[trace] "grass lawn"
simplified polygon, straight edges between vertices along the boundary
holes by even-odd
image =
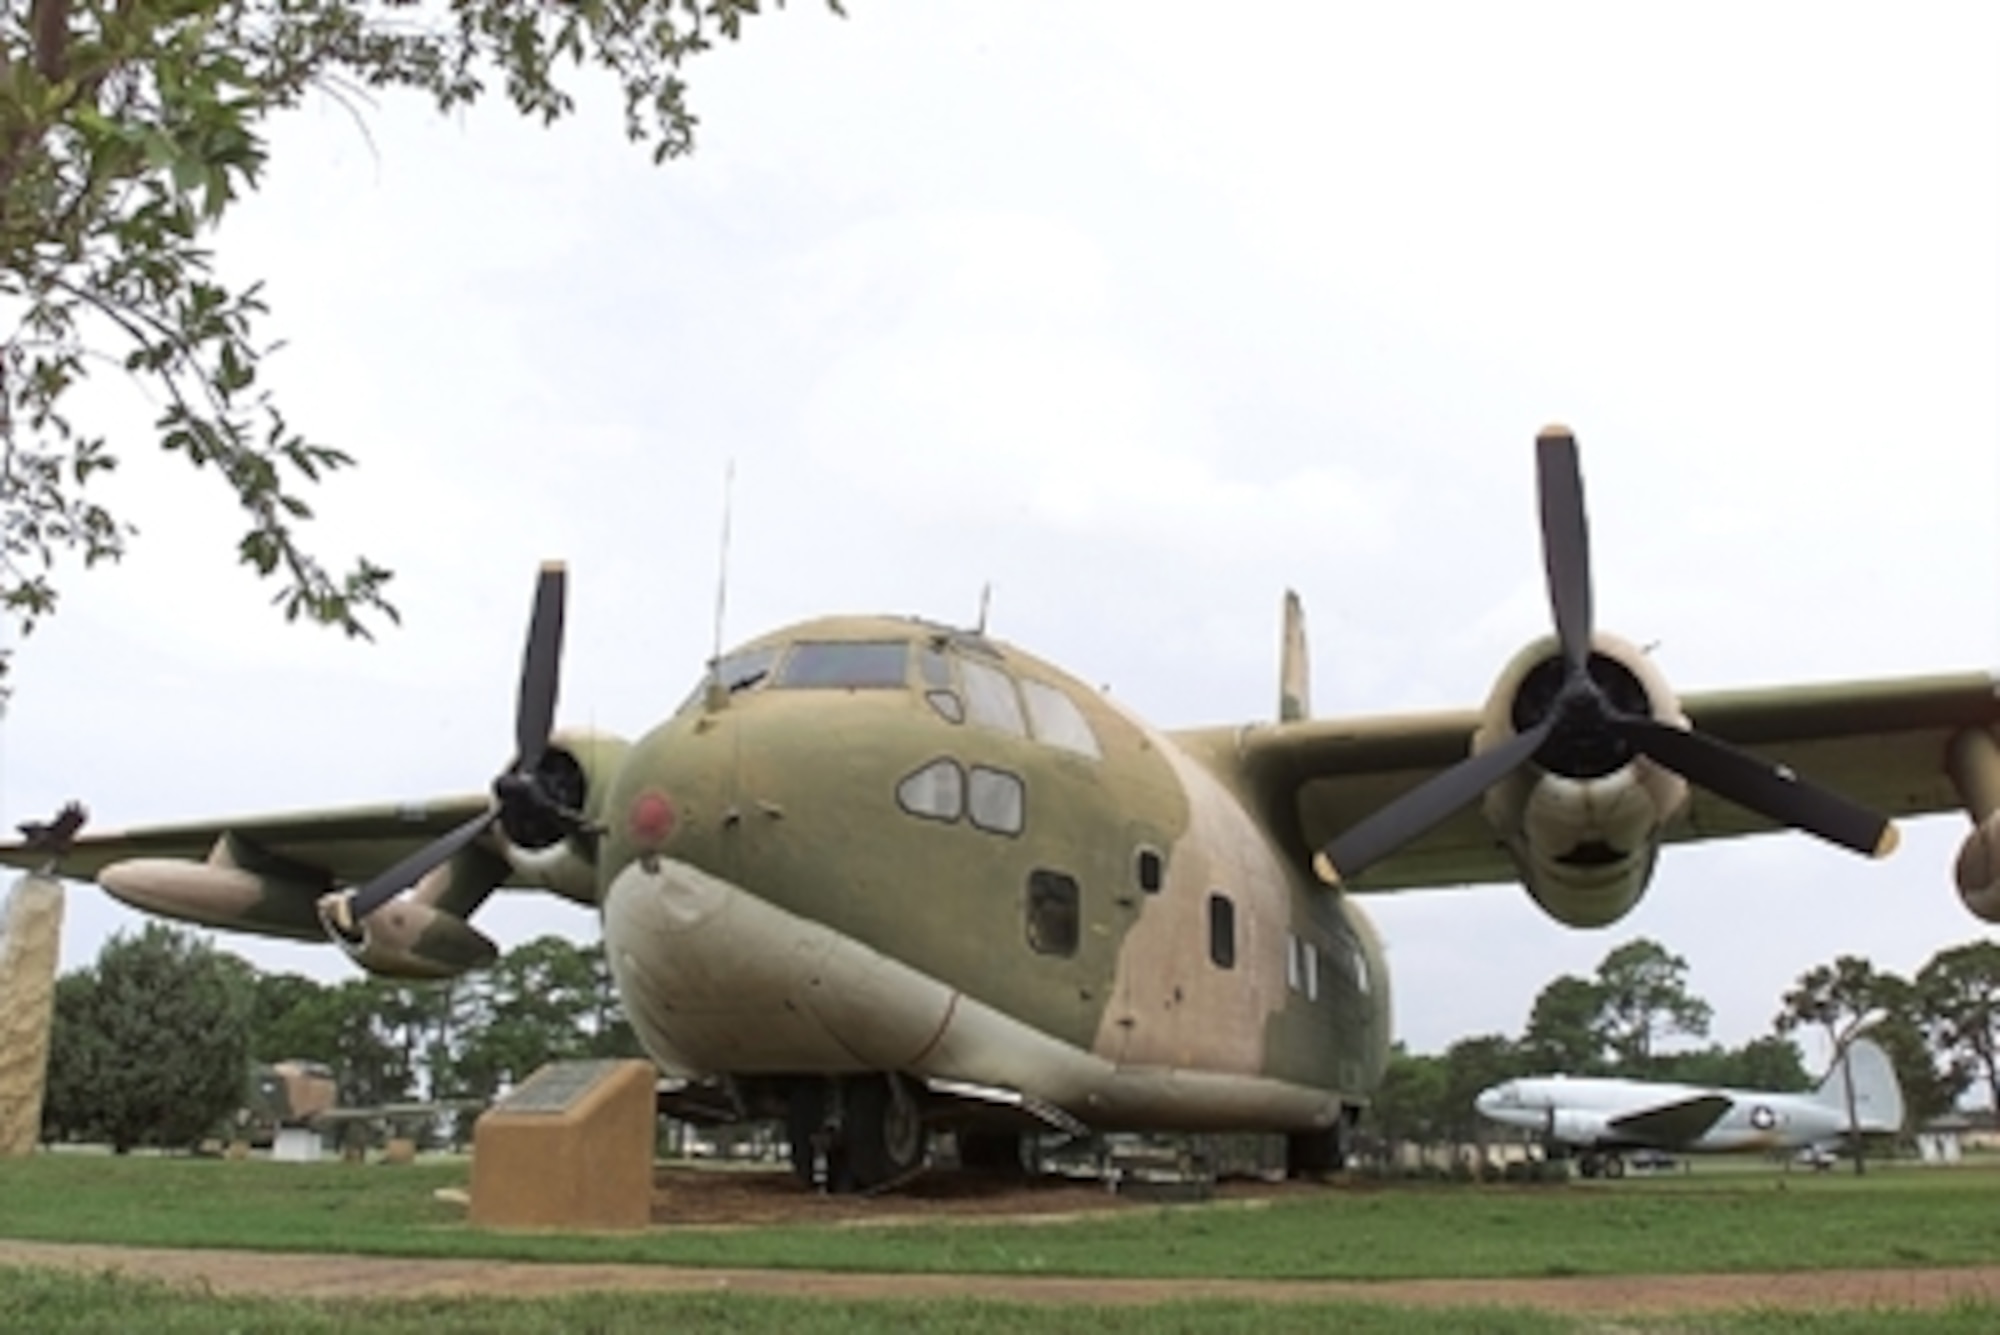
[[[1685,1335],[1991,1335],[1995,1310],[1974,1305],[1927,1313],[1869,1311],[1809,1313],[1745,1311],[1695,1316],[1605,1319],[1498,1308],[1400,1308],[1367,1304],[1269,1304],[1207,1301],[1144,1307],[1048,1306],[974,1301],[914,1302],[894,1300],[851,1302],[730,1295],[586,1294],[560,1298],[301,1301],[215,1297],[112,1276],[80,1277],[34,1271],[0,1272],[0,1329],[50,1335],[144,1331],[149,1335],[208,1335],[212,1332],[297,1332],[301,1335],[520,1335],[530,1332],[589,1332],[593,1335],[779,1335],[877,1332],[1006,1335],[1027,1329],[1042,1335],[1166,1335],[1193,1331],[1266,1335],[1336,1331],[1349,1335]]]
[[[2000,1169],[1877,1168],[1866,1176],[1739,1171],[1560,1186],[1342,1186],[1277,1202],[1144,1207],[1068,1222],[1035,1224],[926,1221],[920,1225],[658,1229],[635,1235],[504,1234],[477,1231],[464,1224],[462,1209],[433,1199],[435,1188],[465,1186],[469,1169],[461,1160],[390,1167],[57,1154],[0,1161],[0,1236],[118,1244],[845,1270],[1336,1279],[1529,1276],[1962,1265],[2000,1258]]]
[[[615,1236],[489,1234],[467,1228],[460,1208],[434,1199],[436,1188],[465,1186],[469,1165],[448,1160],[397,1168],[61,1154],[0,1161],[0,1236],[123,1244],[886,1271],[1365,1279],[1837,1268],[1984,1263],[2000,1254],[2000,1168],[1878,1169],[1859,1181],[1845,1174],[1781,1174],[1761,1168],[1568,1186],[1343,1186],[1274,1203],[1125,1208],[1108,1216],[1060,1223],[669,1229]],[[544,1331],[725,1333],[1017,1331],[1166,1335],[1193,1330],[1268,1335],[1336,1329],[1354,1335],[1447,1331],[1510,1335],[1778,1335],[1799,1332],[1971,1335],[2000,1329],[2000,1308],[1971,1303],[1940,1311],[1742,1312],[1615,1320],[1508,1309],[1211,1301],[1139,1307],[1026,1305],[974,1300],[833,1301],[730,1294],[581,1294],[555,1298],[320,1301],[218,1297],[127,1278],[0,1269],[0,1329],[59,1333],[261,1331],[435,1335]]]

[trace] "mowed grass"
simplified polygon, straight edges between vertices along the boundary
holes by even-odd
[[[1401,1308],[1379,1305],[1199,1301],[1145,1306],[1053,1306],[967,1300],[930,1302],[785,1299],[746,1295],[585,1294],[553,1299],[281,1300],[216,1297],[111,1275],[83,1276],[0,1270],[0,1329],[56,1335],[144,1330],[149,1335],[209,1335],[213,1332],[296,1332],[303,1335],[520,1335],[530,1332],[589,1332],[594,1335],[787,1335],[850,1335],[891,1330],[903,1335],[1007,1335],[1029,1329],[1040,1335],[1178,1335],[1182,1332],[1252,1335],[1321,1335],[1415,1335],[1444,1331],[1466,1335],[1783,1335],[1991,1335],[1996,1314],[1992,1308],[1966,1305],[1929,1312],[1738,1312],[1608,1319],[1501,1308]]]
[[[201,1295],[113,1275],[82,1277],[37,1271],[0,1271],[0,1329],[52,1335],[146,1331],[146,1335],[211,1335],[216,1331],[283,1331],[305,1335],[522,1335],[544,1331],[587,1331],[592,1335],[797,1335],[857,1335],[863,1331],[895,1331],[900,1335],[1173,1335],[1187,1331],[1248,1335],[1425,1335],[1439,1330],[1461,1335],[1801,1335],[1991,1335],[1995,1309],[1962,1305],[1923,1313],[1738,1311],[1683,1317],[1582,1317],[1502,1307],[1390,1307],[1376,1303],[1240,1303],[1201,1301],[1133,1307],[956,1301],[788,1299],[719,1293],[675,1295],[588,1293],[555,1299],[397,1299],[393,1301],[285,1301]]]
[[[1126,1206],[1063,1223],[922,1222],[861,1227],[818,1224],[739,1228],[661,1228],[625,1235],[491,1233],[467,1226],[462,1208],[433,1198],[438,1187],[465,1187],[469,1168],[462,1160],[401,1167],[59,1155],[0,1161],[0,1236],[109,1244],[347,1252],[368,1254],[905,1272],[1351,1279],[1537,1276],[1968,1265],[2000,1259],[2000,1168],[1877,1168],[1866,1175],[1700,1170],[1689,1176],[1550,1186],[1341,1185],[1272,1202],[1152,1207]],[[898,1212],[893,1196],[872,1203],[886,1222]]]

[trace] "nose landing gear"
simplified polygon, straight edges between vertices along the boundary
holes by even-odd
[[[799,1178],[819,1191],[836,1194],[868,1194],[893,1188],[915,1176],[926,1166],[929,1136],[917,1090],[907,1078],[894,1072],[798,1081],[789,1094],[787,1124],[793,1170]]]

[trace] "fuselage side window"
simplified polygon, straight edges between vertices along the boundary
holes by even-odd
[[[1086,719],[1072,700],[1058,688],[1043,682],[1023,678],[1020,683],[1033,736],[1044,743],[1093,758],[1101,757],[1099,745]]]
[[[1064,873],[1038,869],[1030,873],[1026,911],[1026,932],[1029,946],[1038,953],[1066,957],[1076,954],[1080,935],[1080,891],[1076,881]]]
[[[897,787],[897,798],[903,808],[915,815],[948,822],[957,820],[965,809],[965,777],[958,764],[951,760],[941,758],[908,775]]]
[[[971,722],[1021,736],[1028,734],[1019,699],[1011,679],[1004,671],[985,663],[962,657],[959,663],[965,694],[967,716]]]
[[[1219,892],[1211,892],[1208,899],[1209,951],[1212,963],[1220,969],[1233,969],[1236,961],[1236,926],[1233,900]]]
[[[1295,934],[1288,934],[1287,981],[1292,990],[1300,993],[1309,1001],[1318,1000],[1320,951],[1313,943]]]
[[[1142,846],[1135,853],[1135,878],[1140,889],[1147,894],[1157,894],[1164,886],[1164,859],[1157,849]]]
[[[772,685],[792,689],[900,689],[907,686],[908,643],[872,641],[852,642],[798,642],[780,668]]]
[[[1025,818],[1025,794],[1023,782],[1014,774],[973,765],[968,776],[967,795],[967,811],[974,826],[994,833],[1016,835],[1023,830]]]

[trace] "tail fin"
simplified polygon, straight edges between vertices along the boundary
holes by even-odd
[[[1278,717],[1281,722],[1302,721],[1310,716],[1310,679],[1307,645],[1302,605],[1296,592],[1287,590],[1284,596]]]
[[[1854,1118],[1860,1130],[1876,1132],[1898,1132],[1903,1129],[1905,1114],[1903,1095],[1892,1063],[1884,1050],[1871,1039],[1860,1037],[1848,1043],[1845,1060],[1836,1062],[1815,1092],[1818,1098],[1846,1115],[1848,1105],[1843,1073],[1852,1073]]]

